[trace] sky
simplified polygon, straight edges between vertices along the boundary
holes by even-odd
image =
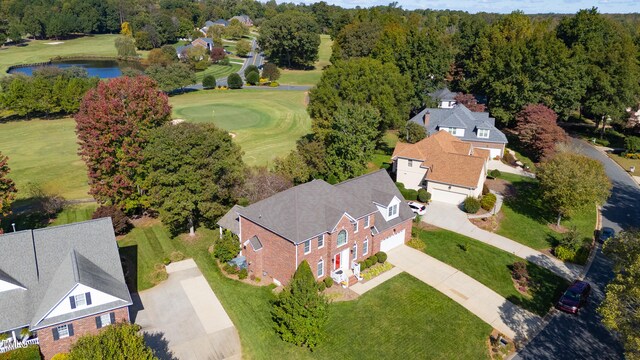
[[[579,10],[596,6],[601,13],[640,13],[640,0],[521,0],[399,0],[395,0],[402,8],[411,10],[415,9],[456,10],[461,10],[473,13],[482,12],[509,13],[515,10],[520,10],[528,14],[543,13],[575,13]],[[394,0],[323,0],[328,3],[350,8],[358,6],[363,7],[382,5],[387,5]],[[292,2],[301,2],[310,4],[321,0],[301,0]]]

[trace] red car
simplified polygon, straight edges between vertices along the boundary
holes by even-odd
[[[582,281],[576,280],[564,293],[556,305],[556,308],[562,311],[574,314],[577,314],[579,309],[585,305],[587,301],[589,295],[591,291],[591,287],[589,283]]]

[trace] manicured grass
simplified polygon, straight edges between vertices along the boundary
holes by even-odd
[[[0,151],[9,158],[9,165],[11,169],[10,177],[15,181],[18,189],[18,199],[26,199],[29,195],[27,191],[29,183],[38,184],[47,192],[58,194],[68,199],[74,199],[89,198],[88,191],[86,168],[77,153],[77,141],[75,133],[75,121],[69,117],[64,119],[19,121],[0,123]]]
[[[396,144],[399,140],[396,131],[387,131],[383,138],[383,143],[376,149],[371,162],[369,162],[367,167],[369,172],[373,172],[378,170],[382,168],[389,169],[392,165],[391,156]]]
[[[460,270],[514,303],[541,316],[545,315],[568,284],[567,282],[550,271],[531,263],[527,262],[532,281],[535,285],[531,290],[531,296],[524,295],[517,291],[513,284],[510,267],[514,262],[523,260],[514,255],[465,236],[446,230],[435,230],[431,231],[417,230],[419,238],[424,242],[425,246],[424,252],[443,262]],[[462,250],[466,244],[467,251]]]
[[[87,203],[85,204],[78,204],[66,206],[64,210],[57,215],[55,220],[51,224],[51,226],[60,225],[84,221],[92,219],[92,214],[94,213],[98,206],[96,203]]]
[[[197,83],[201,83],[205,75],[213,75],[217,80],[228,76],[233,73],[237,72],[241,67],[241,65],[232,63],[228,66],[218,65],[214,64],[208,67],[206,70],[202,71],[196,72]]]
[[[534,173],[536,172],[536,167],[533,161],[519,152],[515,150],[513,150],[517,159],[518,160],[524,164],[522,165],[528,166],[528,171]]]
[[[329,60],[331,56],[333,42],[329,35],[321,35],[321,42],[319,48],[319,59],[315,64],[313,70],[290,70],[288,69],[282,70],[280,79],[277,81],[281,84],[296,85],[314,85],[318,83],[321,77],[322,73],[324,67],[330,65],[330,61]]]
[[[512,182],[517,195],[512,199],[506,199],[501,210],[504,215],[497,233],[535,249],[548,249],[555,245],[562,235],[550,229],[548,225],[555,223],[556,215],[552,213],[546,208],[540,192],[537,180],[516,175],[503,173],[500,178]],[[586,208],[580,211],[571,218],[562,219],[561,225],[568,228],[574,225],[584,238],[591,238],[595,227],[596,217],[596,211],[595,206]]]
[[[25,42],[26,46],[9,46],[0,50],[0,77],[4,74],[9,66],[14,65],[32,63],[44,62],[55,56],[75,56],[79,55],[102,56],[116,56],[117,52],[114,45],[114,41],[118,35],[105,34],[107,35],[98,35],[86,36],[70,40],[61,40],[62,44],[53,45],[48,43],[58,42],[55,40],[32,40]]]
[[[636,168],[637,172],[635,173],[630,173],[633,175],[640,176],[640,159],[633,159],[627,158],[618,154],[608,153],[607,154],[608,156],[617,163],[623,168],[627,171],[629,171],[630,167],[633,166]]]
[[[275,157],[284,156],[295,147],[297,139],[310,132],[310,118],[306,112],[305,93],[297,91],[257,90],[245,89],[243,90],[206,90],[173,97],[169,100],[173,107],[174,117],[196,122],[211,122],[228,131],[236,134],[235,139],[244,151],[244,160],[251,165],[268,165]]]
[[[225,278],[206,250],[216,237],[216,232],[198,230],[202,238],[186,243],[177,238],[172,239],[158,224],[150,228],[135,229],[120,243],[121,249],[129,253],[137,252],[138,269],[143,272],[148,271],[172,251],[179,250],[189,257],[193,257],[221,303],[238,329],[241,340],[244,358],[255,359],[332,359],[338,354],[343,358],[420,358],[441,359],[463,358],[470,359],[488,359],[486,342],[491,327],[442,294],[407,274],[398,275],[353,302],[332,303],[325,341],[313,352],[285,343],[275,334],[270,314],[271,302],[274,298],[271,286],[258,287]],[[143,282],[145,276],[139,274],[139,289],[150,286]]]

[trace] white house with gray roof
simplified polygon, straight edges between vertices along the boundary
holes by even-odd
[[[490,117],[488,112],[473,112],[463,105],[459,104],[449,108],[425,108],[408,121],[410,121],[424,127],[428,135],[432,135],[442,130],[448,132],[461,140],[472,144],[474,148],[490,150],[490,158],[503,157],[505,147],[508,141],[504,133],[495,127],[495,118]]]
[[[125,281],[117,245],[110,217],[83,222],[34,230],[17,231],[0,236],[0,333],[7,333],[11,336],[0,345],[0,353],[27,343],[39,344],[45,360],[60,352],[67,352],[70,346],[79,336],[89,333],[96,333],[101,328],[119,321],[129,321],[128,306],[133,303]],[[25,340],[20,334],[26,327],[32,334]]]

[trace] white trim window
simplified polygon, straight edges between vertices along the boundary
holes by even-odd
[[[317,277],[319,278],[323,276],[324,276],[324,262],[322,258],[318,261],[317,266]]]
[[[100,316],[100,322],[102,327],[104,327],[112,324],[111,321],[111,315],[112,314],[108,313]]]
[[[364,242],[363,243],[363,256],[368,254],[368,248],[369,242],[368,238],[365,238]]]
[[[64,325],[57,326],[58,339],[66,338],[70,336],[68,323]]]
[[[408,167],[413,167],[413,161],[412,159],[408,159]]]
[[[390,218],[395,216],[396,214],[397,216],[398,205],[396,204],[390,207],[389,206],[388,213],[388,217]]]
[[[478,129],[477,132],[477,137],[480,138],[489,138],[490,130],[488,129]]]
[[[343,229],[338,233],[336,245],[338,247],[340,247],[346,244],[347,242],[347,231]]]
[[[304,254],[309,254],[311,251],[311,247],[310,240],[306,240],[304,243]]]
[[[369,215],[367,215],[364,220],[364,227],[365,229],[370,227],[370,220]]]
[[[86,296],[85,292],[74,296],[75,303],[75,307],[82,307],[87,305]]]
[[[353,229],[354,233],[357,233],[359,228],[359,224],[357,219],[353,224]]]
[[[451,133],[450,134],[455,136],[456,134],[457,136],[457,128],[447,128],[447,132]]]
[[[317,237],[317,246],[319,249],[324,247],[324,234],[322,234]]]

